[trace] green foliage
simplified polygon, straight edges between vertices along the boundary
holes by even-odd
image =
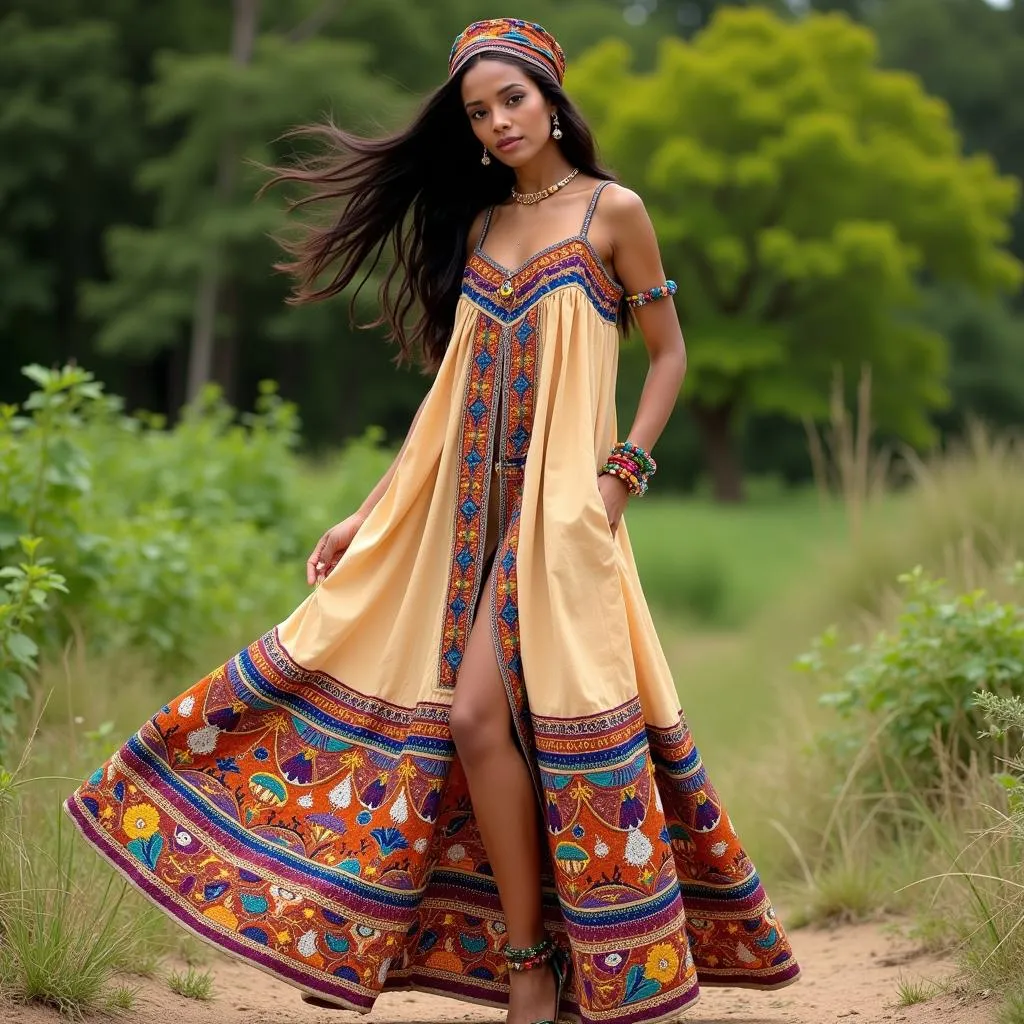
[[[260,40],[250,65],[237,65],[226,52],[195,55],[164,53],[156,63],[156,80],[147,93],[148,122],[156,129],[174,131],[178,144],[139,168],[138,188],[154,197],[156,216],[153,226],[124,225],[110,228],[107,243],[113,279],[89,285],[84,291],[85,309],[102,324],[98,342],[104,350],[142,353],[177,344],[192,318],[199,278],[215,258],[237,305],[238,316],[223,321],[225,331],[239,334],[243,324],[279,317],[285,282],[267,277],[277,253],[268,237],[284,227],[281,199],[253,202],[253,195],[267,175],[256,167],[279,162],[287,150],[274,140],[296,124],[322,120],[323,112],[332,109],[348,127],[393,122],[402,102],[386,84],[368,80],[366,49],[350,43],[317,38],[296,42],[268,35]]]
[[[222,634],[272,625],[303,597],[303,562],[317,535],[362,499],[382,473],[389,456],[379,448],[379,435],[350,445],[312,499],[303,483],[305,470],[295,453],[300,430],[295,410],[269,383],[262,386],[254,414],[237,415],[211,387],[172,430],[157,416],[126,417],[87,372],[72,367],[50,372],[33,366],[26,371],[38,387],[20,411],[9,407],[0,421],[0,492],[6,512],[0,533],[0,568],[9,596],[0,608],[0,633],[7,656],[0,669],[10,684],[0,697],[0,721],[23,690],[41,645],[55,646],[75,627],[88,636],[92,648],[136,649],[162,666],[187,664],[198,643],[213,627]],[[18,537],[43,537],[49,559],[37,558],[38,539],[22,542],[29,560],[18,565]],[[43,600],[57,591],[65,595],[56,606]]]
[[[921,311],[922,321],[948,339],[951,347],[950,386],[951,406],[937,421],[949,432],[960,433],[972,418],[979,418],[997,429],[1013,429],[1024,422],[1024,317],[1014,313],[1009,304],[983,299],[960,288],[928,289]]]
[[[89,19],[56,28],[34,29],[21,11],[0,16],[0,153],[0,209],[5,227],[0,237],[0,331],[11,331],[21,313],[52,313],[60,298],[54,285],[60,266],[73,254],[81,254],[93,198],[102,195],[120,166],[136,157],[136,139],[123,126],[131,121],[132,97],[126,82],[121,77],[116,35],[108,23]]]
[[[987,873],[979,867],[967,872],[957,881],[973,890],[985,885],[993,891],[987,912],[966,933],[961,953],[965,965],[979,987],[993,988],[1007,992],[1007,999],[999,1020],[1007,1022],[1019,1020],[1024,1000],[1024,901],[1024,747],[1020,746],[1024,733],[1024,701],[1018,696],[1007,696],[986,691],[976,694],[977,706],[984,714],[989,724],[987,735],[997,740],[1012,739],[1017,756],[1005,759],[1005,769],[997,777],[1005,792],[1005,803],[989,809],[995,819],[979,840],[1000,852],[1005,865],[1001,871]]]
[[[1024,700],[1020,695],[1006,696],[983,690],[975,695],[976,705],[990,725],[985,734],[994,739],[1001,740],[1010,736],[1014,737],[1018,743],[1024,738]],[[1016,758],[1007,761],[1006,770],[999,777],[1008,795],[1008,815],[1005,822],[1010,836],[1018,843],[1024,844],[1024,746],[1019,746]]]
[[[821,418],[827,414],[828,384],[837,363],[853,381],[864,363],[873,366],[874,415],[881,429],[920,445],[934,439],[929,413],[946,403],[946,344],[907,314],[917,302],[920,275],[958,282],[981,291],[1017,288],[1022,267],[1003,247],[1019,187],[982,155],[964,156],[945,105],[926,94],[911,75],[879,69],[873,35],[840,16],[812,16],[790,25],[765,10],[724,8],[691,44],[666,38],[653,73],[634,72],[629,46],[616,39],[596,48],[574,63],[568,83],[586,111],[617,171],[645,197],[660,237],[666,266],[679,282],[687,328],[701,343],[692,347],[686,392],[695,408],[726,410],[730,421],[757,412]]]
[[[63,577],[48,566],[50,560],[37,558],[37,552],[42,540],[23,536],[19,540],[25,560],[17,564],[0,567],[0,680],[0,756],[4,750],[6,739],[13,731],[17,721],[16,714],[17,703],[29,696],[29,685],[38,668],[40,627],[49,604],[49,595],[54,592],[68,593]]]
[[[985,0],[890,0],[875,5],[870,23],[878,35],[882,60],[887,66],[903,68],[919,76],[927,90],[949,102],[968,151],[990,153],[1004,173],[1024,177],[1024,113],[1016,99],[1024,89],[1024,8],[1020,3],[996,5]],[[1019,257],[1024,255],[1024,210],[1017,211],[1012,249]]]
[[[941,783],[943,763],[963,768],[986,749],[977,739],[986,719],[974,696],[981,685],[1000,695],[1024,693],[1024,605],[990,599],[982,590],[952,596],[942,581],[931,580],[920,568],[900,577],[904,605],[895,630],[881,632],[870,645],[854,645],[846,650],[837,665],[826,655],[837,639],[834,632],[826,633],[799,663],[832,689],[820,699],[844,718],[847,728],[836,737],[838,744],[856,752],[874,743],[883,778],[895,786],[911,785],[926,790]],[[1024,576],[1024,566],[1016,567],[1017,577]]]

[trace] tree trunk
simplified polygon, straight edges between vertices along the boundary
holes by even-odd
[[[187,383],[187,401],[193,401],[211,377],[213,372],[218,302],[221,290],[221,255],[218,247],[212,246],[198,284],[191,337]],[[251,62],[259,22],[259,0],[233,0],[233,19],[231,56],[235,65],[246,66]],[[215,185],[217,205],[227,205],[233,196],[238,156],[236,142],[227,135],[222,142]]]
[[[736,503],[744,501],[743,472],[733,432],[733,405],[728,403],[713,407],[693,403],[690,408],[699,430],[706,463],[712,479],[714,500],[725,503]]]

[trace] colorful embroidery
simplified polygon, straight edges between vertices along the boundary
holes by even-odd
[[[468,262],[463,285],[463,296],[501,323],[516,323],[536,302],[562,288],[577,287],[584,292],[599,315],[609,323],[616,324],[623,291],[609,276],[589,241],[582,235],[557,244],[536,254],[520,268],[512,273],[496,264],[482,252],[476,251]],[[513,294],[510,302],[500,294],[501,285],[510,280]]]
[[[473,57],[482,53],[507,53],[527,61],[560,83],[564,76],[566,64],[565,55],[557,41],[539,24],[511,18],[498,18],[472,23],[455,40],[449,58],[449,76],[454,75]]]
[[[468,380],[463,402],[463,422],[459,453],[459,476],[453,532],[454,556],[451,563],[440,654],[439,688],[453,689],[473,620],[477,594],[480,587],[486,528],[486,510],[488,501],[495,428],[495,383],[501,368],[501,327],[482,314],[478,318]]]
[[[516,327],[506,329],[508,352],[503,380],[502,460],[511,468],[499,476],[499,533],[501,540],[496,556],[490,603],[492,632],[500,671],[509,700],[518,737],[528,763],[533,770],[533,743],[520,649],[518,591],[516,561],[526,456],[533,428],[539,349],[539,309],[534,305]],[[536,784],[540,780],[534,771]]]
[[[501,909],[441,703],[405,709],[374,700],[292,663],[271,632],[162,710],[67,802],[76,825],[107,859],[168,913],[200,936],[299,987],[355,1009],[368,1009],[383,988],[419,987],[503,1006],[507,987]],[[696,998],[696,981],[774,987],[793,980],[797,967],[751,864],[743,854],[684,725],[662,730],[646,727],[637,701],[605,714],[572,721],[528,718],[543,790],[552,876],[544,879],[548,927],[571,940],[577,969],[568,1012],[588,1021],[662,1020]]]

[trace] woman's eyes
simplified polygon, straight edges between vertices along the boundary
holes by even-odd
[[[523,94],[516,94],[509,97],[506,103],[518,105],[525,97]],[[471,114],[472,119],[477,120],[486,114],[486,110],[478,109]]]

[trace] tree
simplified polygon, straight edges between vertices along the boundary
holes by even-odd
[[[333,108],[346,123],[364,123],[371,117],[389,121],[402,103],[388,84],[371,81],[365,70],[367,53],[354,44],[319,38],[292,41],[288,37],[265,34],[246,58],[239,59],[239,47],[247,53],[248,39],[237,40],[235,54],[166,54],[157,62],[157,78],[147,97],[151,124],[176,131],[177,142],[168,152],[143,164],[138,175],[139,186],[153,195],[157,207],[153,227],[124,224],[108,231],[108,254],[113,279],[90,285],[85,292],[87,310],[100,322],[99,344],[108,350],[140,354],[179,345],[184,331],[192,329],[195,371],[190,384],[195,390],[210,373],[214,330],[221,360],[230,364],[239,342],[250,330],[261,335],[282,314],[285,286],[269,269],[278,254],[268,237],[283,226],[281,198],[252,201],[265,176],[256,166],[281,160],[286,150],[274,140],[295,124],[319,120]],[[217,375],[230,385],[232,372]]]
[[[0,331],[5,351],[38,354],[42,334],[63,334],[59,341],[67,346],[76,330],[73,289],[68,282],[91,265],[95,247],[95,208],[107,200],[138,151],[138,138],[130,128],[133,107],[130,89],[121,72],[115,34],[103,22],[81,21],[70,27],[37,29],[17,12],[0,19]]]
[[[1024,112],[1019,98],[1024,92],[1024,2],[1000,9],[982,0],[886,0],[868,21],[878,34],[881,59],[885,65],[904,68],[918,75],[927,89],[949,103],[967,152],[990,152],[1002,172],[1024,178]],[[942,428],[960,428],[965,415],[978,416],[999,427],[1024,423],[1024,302],[995,298],[983,301],[955,287],[932,288],[924,310],[927,320],[951,340],[951,410],[938,419]],[[1018,207],[1010,248],[1018,258],[1024,258],[1024,209]]]
[[[214,356],[216,321],[222,286],[220,239],[216,239],[213,246],[206,251],[204,263],[199,275],[191,335],[186,396],[189,401],[197,399],[212,376]],[[233,17],[231,51],[231,61],[239,70],[247,67],[251,61],[259,26],[259,0],[233,0]],[[240,154],[235,133],[226,125],[225,135],[221,136],[214,189],[218,206],[228,206],[233,198]]]
[[[647,199],[670,272],[677,280],[691,350],[686,401],[699,429],[718,498],[738,501],[743,487],[734,434],[744,418],[759,413],[820,417],[825,416],[829,384],[837,364],[855,381],[862,363],[872,365],[876,416],[881,427],[921,446],[934,438],[929,412],[947,403],[945,339],[908,316],[919,296],[918,282],[925,276],[982,290],[1017,287],[1022,267],[1002,246],[1017,198],[1016,182],[998,176],[989,157],[964,157],[946,109],[907,74],[879,70],[873,36],[841,15],[813,16],[791,25],[765,10],[724,9],[692,43],[666,39],[654,73],[636,74],[628,46],[617,40],[594,48],[572,67],[570,83],[619,172]]]
[[[1024,2],[998,9],[984,0],[890,0],[880,5],[870,24],[878,36],[881,59],[887,66],[904,68],[919,76],[928,91],[943,98],[950,106],[967,150],[990,153],[1002,171],[1024,177],[1024,107],[1019,100],[1024,93]],[[1024,259],[1024,207],[1019,207],[1015,221],[1015,237],[1011,247],[1017,256]]]

